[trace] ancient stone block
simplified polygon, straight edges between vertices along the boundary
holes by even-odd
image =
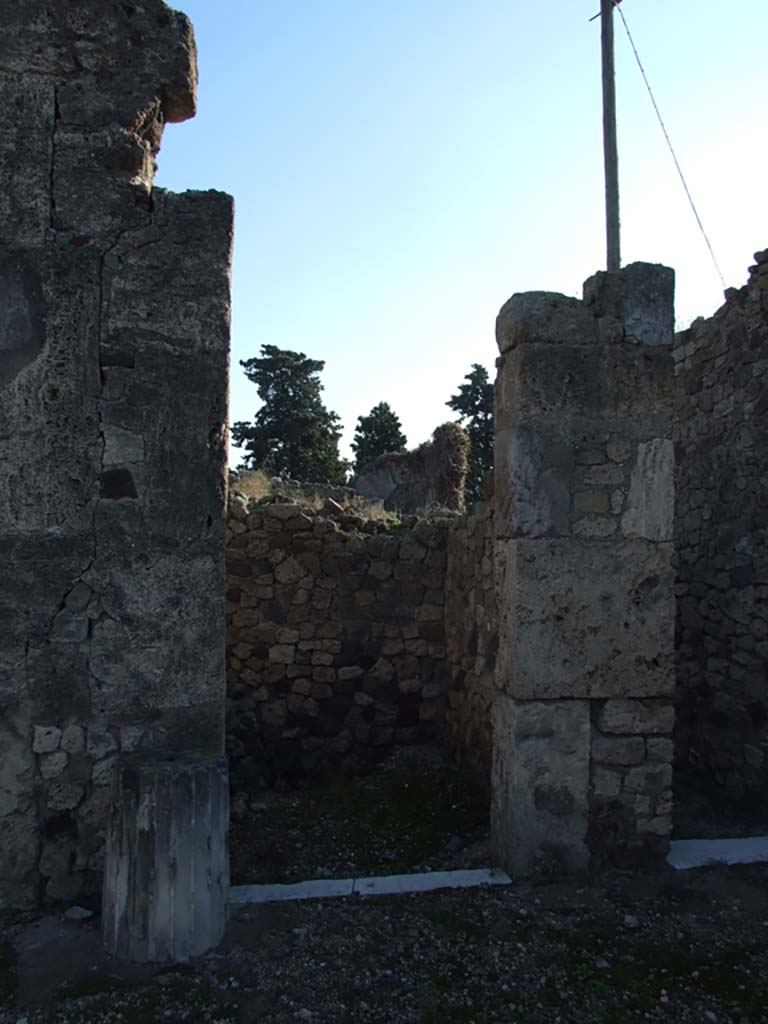
[[[591,755],[594,762],[601,764],[607,764],[627,766],[641,764],[645,758],[645,740],[641,737],[617,738],[595,735],[592,740]]]
[[[667,701],[648,701],[621,699],[608,700],[597,718],[600,731],[607,733],[627,735],[647,734],[671,734],[674,723],[674,706]]]
[[[671,345],[674,337],[674,299],[675,275],[673,270],[662,265],[637,262],[622,268],[618,274],[599,272],[585,282],[583,288],[584,305],[597,317],[612,317],[620,326],[623,337],[644,345],[652,346]]]
[[[673,627],[674,601],[670,568],[671,546],[634,541],[595,543],[578,546],[568,539],[503,541],[498,544],[497,591],[500,610],[499,647],[496,665],[497,687],[518,699],[599,698],[631,693],[637,697],[671,694],[674,686],[673,661]]]
[[[549,345],[572,344],[591,344],[597,340],[597,331],[594,319],[579,300],[551,292],[529,292],[514,294],[501,309],[496,322],[496,339],[499,351],[503,354],[522,345],[539,343]]]
[[[501,695],[494,703],[494,736],[491,823],[493,848],[499,865],[516,877],[586,869],[590,860],[586,840],[589,777],[590,713],[588,701],[519,701]]]

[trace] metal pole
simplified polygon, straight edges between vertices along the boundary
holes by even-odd
[[[616,115],[614,49],[613,14],[614,0],[601,0],[602,77],[603,99],[603,120],[606,214],[607,256],[607,271],[614,273],[620,270],[620,239],[618,161]]]

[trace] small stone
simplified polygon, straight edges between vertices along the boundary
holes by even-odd
[[[85,610],[90,600],[92,593],[91,588],[82,581],[78,581],[67,595],[65,599],[65,604],[68,609],[73,612],[81,612]]]
[[[120,728],[120,748],[125,753],[139,751],[145,730],[138,726],[125,726]]]
[[[56,751],[59,747],[62,734],[59,728],[52,726],[34,726],[33,751],[39,754],[50,753]]]
[[[112,756],[104,759],[95,765],[92,772],[92,780],[94,785],[99,786],[108,785],[111,781],[113,767],[117,760],[117,756]]]
[[[71,810],[76,808],[83,799],[85,791],[83,786],[67,783],[54,783],[49,790],[48,796],[47,805],[50,810]]]
[[[74,754],[81,753],[85,747],[85,736],[84,729],[80,726],[72,724],[66,727],[63,731],[60,744],[61,749],[70,754]]]
[[[274,663],[283,664],[293,664],[295,660],[295,648],[293,645],[279,644],[272,647],[269,652],[269,661]]]
[[[118,749],[118,744],[114,737],[105,729],[97,727],[88,727],[86,748],[88,753],[97,760],[104,757]]]
[[[605,514],[609,512],[610,505],[608,493],[577,492],[574,496],[574,510],[578,513],[586,513]]]
[[[626,914],[623,920],[624,927],[631,930],[638,929],[640,926],[640,922],[638,918],[633,915]]]
[[[68,756],[66,752],[59,751],[54,753],[43,755],[40,761],[40,773],[44,779],[50,779],[59,776],[64,770],[68,762]]]
[[[81,921],[90,919],[94,916],[94,912],[81,906],[75,905],[77,906],[70,907],[63,915],[65,919],[73,921]]]
[[[609,963],[606,959],[602,957],[598,957],[595,962],[595,966],[599,969],[606,969],[610,967]]]
[[[674,708],[668,700],[658,701],[644,701],[624,699],[611,699],[606,702],[598,721],[598,727],[603,733],[618,734],[660,734],[671,733],[674,725]]]
[[[352,681],[361,678],[364,674],[362,667],[356,666],[347,666],[338,669],[338,677],[339,681]]]

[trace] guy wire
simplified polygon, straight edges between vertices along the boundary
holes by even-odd
[[[695,204],[688,187],[669,135],[657,104],[654,95],[622,9],[616,3],[615,7],[621,19],[657,117],[676,167],[679,176],[700,230],[707,246],[713,262],[725,290],[726,283],[709,238],[704,228]]]

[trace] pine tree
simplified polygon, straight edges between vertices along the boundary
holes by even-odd
[[[385,401],[374,406],[368,415],[359,417],[353,441],[351,445],[356,457],[354,469],[359,472],[361,468],[378,456],[386,452],[405,452],[407,442],[402,430],[399,418]]]
[[[468,504],[481,500],[483,492],[482,485],[484,473],[493,468],[494,454],[494,387],[489,381],[487,370],[481,364],[472,364],[471,372],[465,376],[464,381],[459,387],[458,394],[452,396],[446,404],[459,414],[459,421],[466,431],[470,440],[470,465],[466,485],[466,498]]]
[[[243,467],[263,470],[271,475],[285,476],[301,481],[341,484],[346,480],[347,463],[339,457],[340,420],[336,413],[327,410],[321,399],[322,386],[318,376],[325,366],[324,361],[308,359],[304,353],[282,350],[272,345],[263,345],[260,357],[241,361],[246,377],[256,385],[263,404],[251,422],[237,422],[231,427],[234,443],[245,448]]]

